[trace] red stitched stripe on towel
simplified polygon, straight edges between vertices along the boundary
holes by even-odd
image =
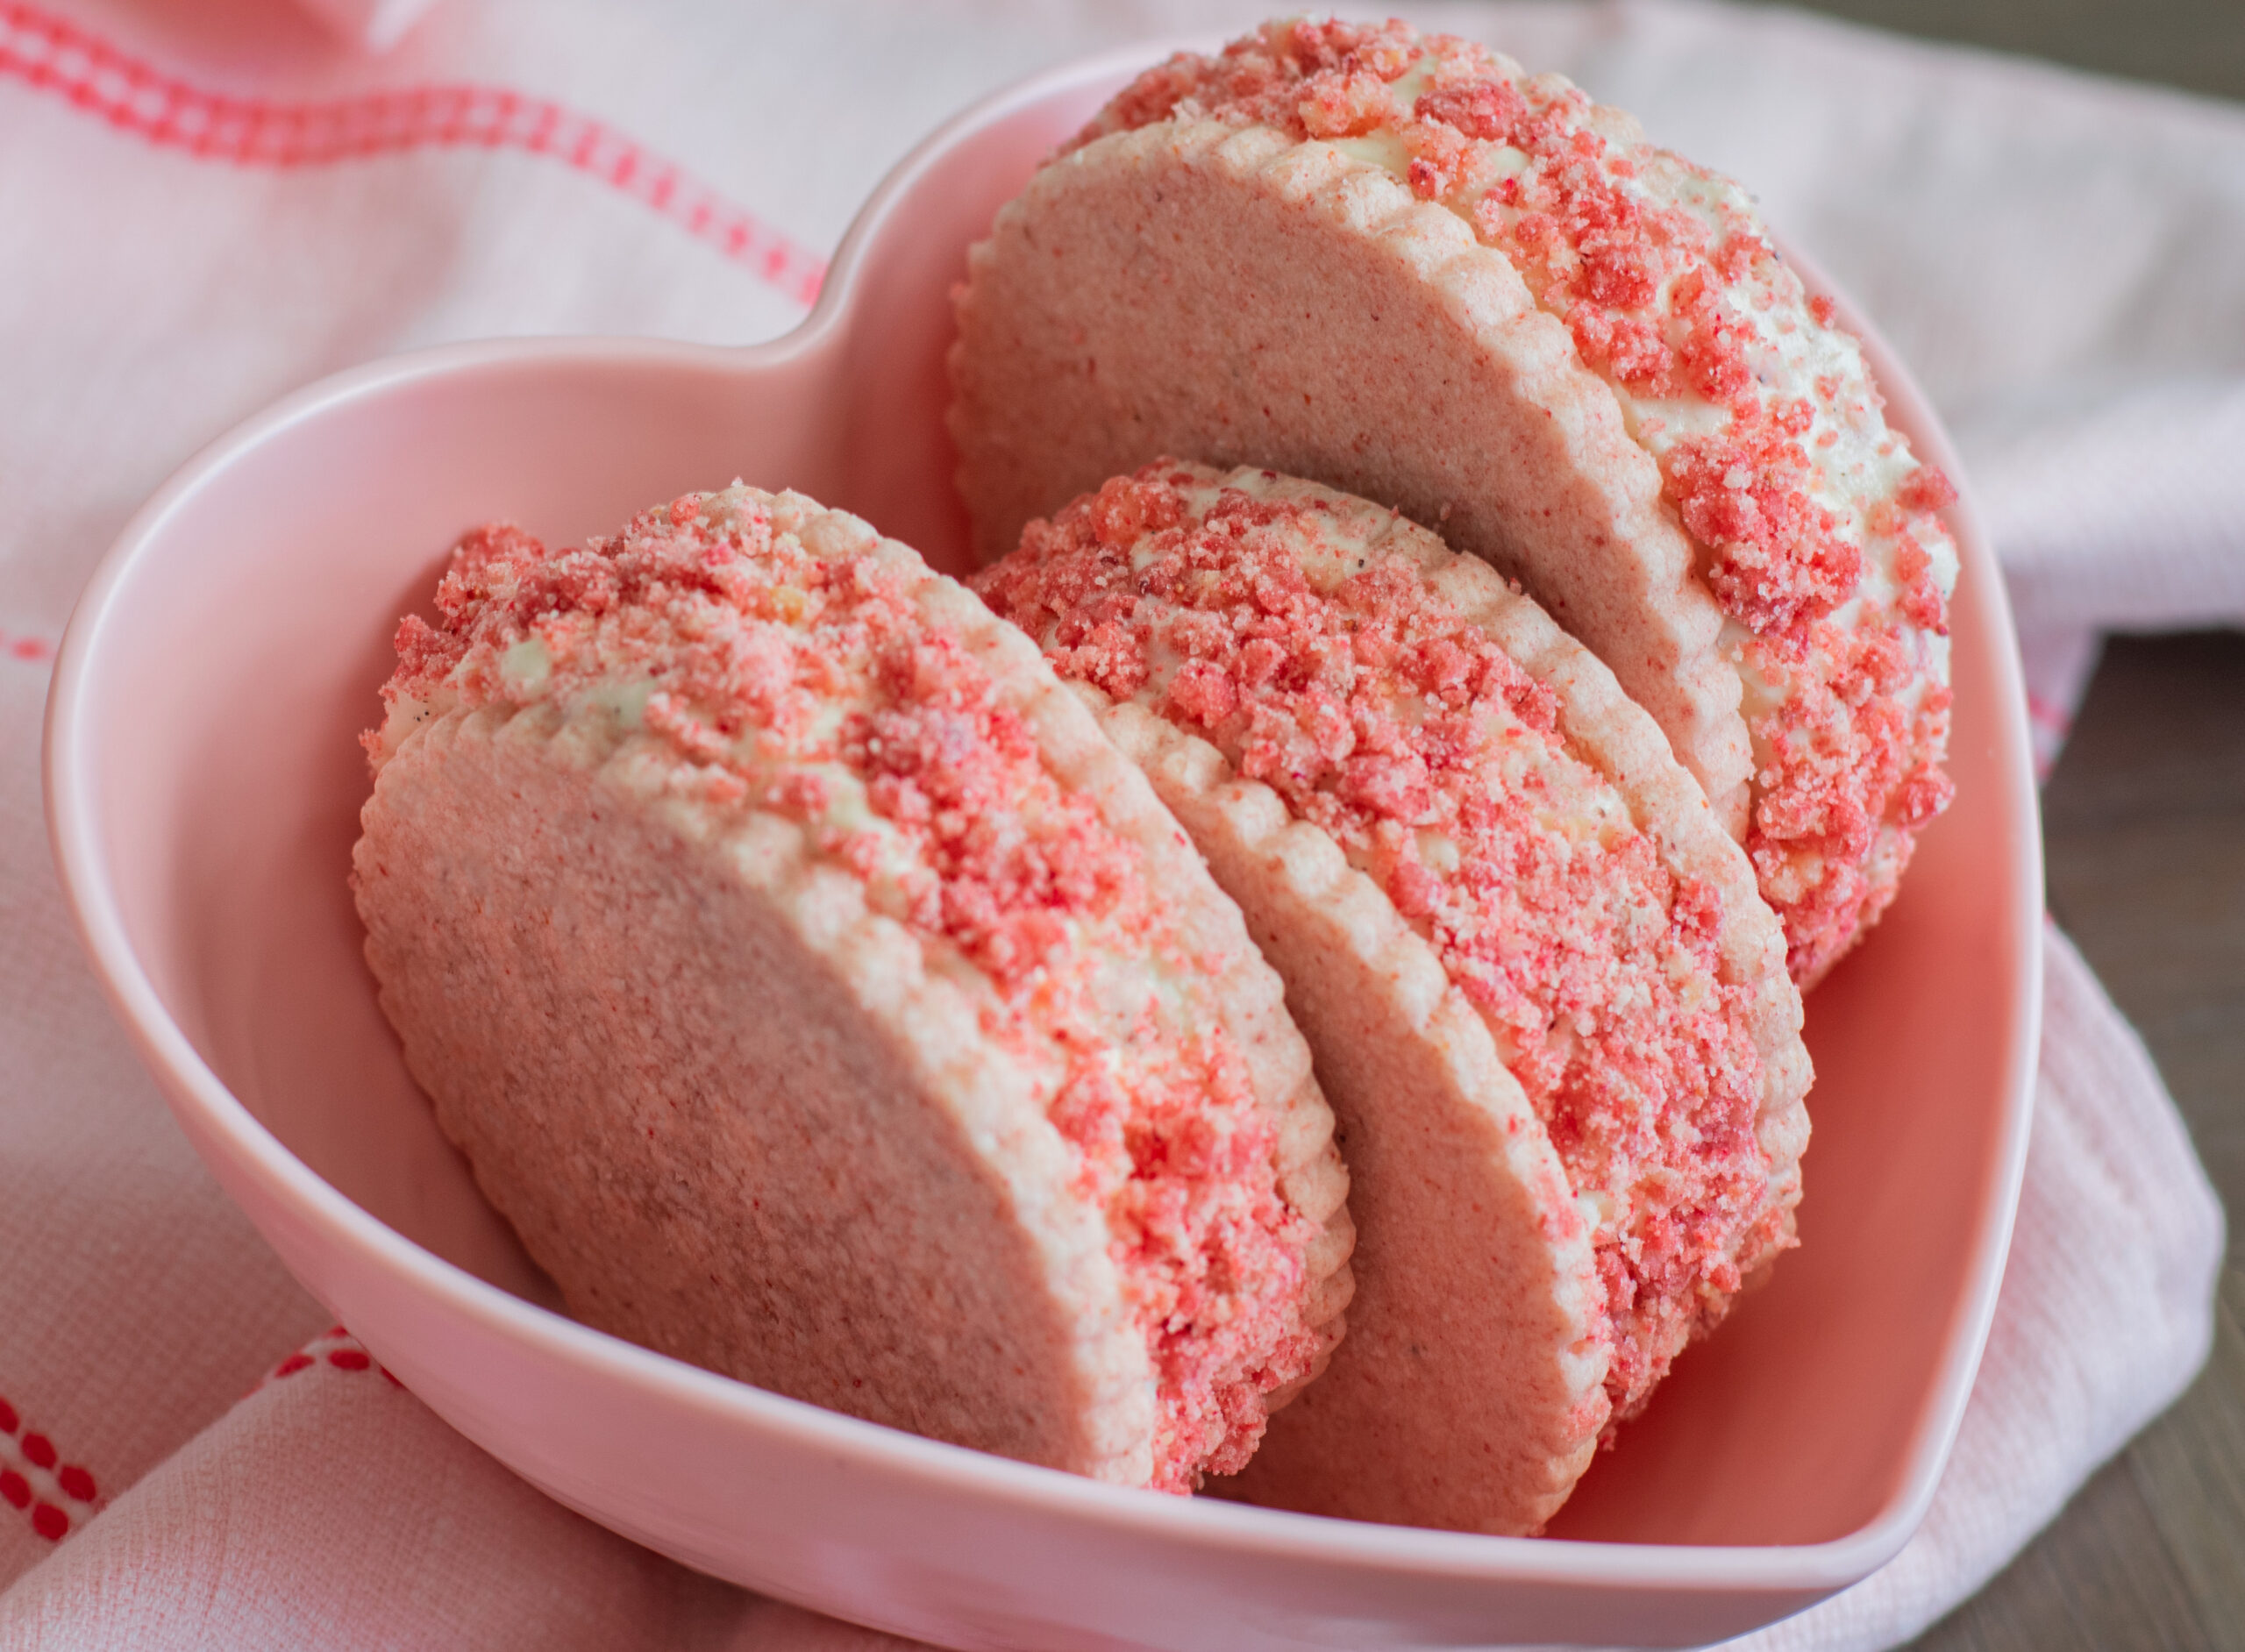
[[[44,665],[51,663],[55,656],[55,645],[46,638],[29,635],[13,634],[0,629],[0,658],[29,664]]]
[[[71,104],[155,146],[238,165],[285,167],[321,164],[424,147],[510,148],[553,158],[631,196],[806,304],[815,299],[824,273],[824,260],[621,132],[560,103],[501,88],[470,84],[428,85],[320,102],[285,103],[219,95],[164,75],[77,25],[28,5],[0,3],[0,73],[66,98]]]
[[[387,1368],[380,1365],[348,1330],[339,1324],[282,1360],[256,1387],[261,1388],[268,1382],[293,1376],[324,1362],[331,1368],[348,1372],[377,1371],[394,1386],[404,1386]]]
[[[60,1461],[60,1454],[47,1436],[30,1428],[15,1406],[0,1396],[0,1504],[25,1514],[36,1534],[56,1542],[93,1513],[99,1491],[91,1473],[82,1465]]]

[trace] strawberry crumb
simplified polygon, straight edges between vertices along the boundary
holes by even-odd
[[[1753,1253],[1740,1249],[1761,1211],[1770,1166],[1755,1136],[1762,1073],[1743,990],[1723,984],[1718,965],[1721,898],[1710,886],[1675,877],[1611,787],[1557,733],[1556,698],[1427,586],[1415,563],[1352,535],[1331,509],[1209,484],[1163,460],[1028,527],[1020,549],[973,581],[993,609],[1037,637],[1065,673],[1141,704],[1212,742],[1241,775],[1268,784],[1296,817],[1322,827],[1427,941],[1488,1024],[1581,1194],[1599,1194],[1615,1214],[1594,1235],[1614,1342],[1607,1387],[1617,1420],[1637,1408],[1682,1343],[1720,1317],[1745,1267],[1785,1241],[1773,1228]],[[1109,531],[1122,520],[1150,524],[1134,538]]]
[[[1273,1136],[1222,1023],[1211,969],[1173,929],[1136,846],[1047,773],[1032,735],[983,665],[918,605],[928,571],[864,539],[807,544],[774,516],[785,502],[739,488],[645,512],[615,538],[556,551],[504,524],[477,530],[460,543],[437,592],[438,624],[410,617],[399,628],[397,673],[384,692],[391,723],[367,737],[377,762],[430,707],[552,704],[572,714],[644,694],[637,731],[668,746],[680,793],[720,807],[760,809],[798,822],[818,851],[866,880],[868,901],[936,947],[971,961],[994,991],[985,1029],[1056,1079],[1048,1114],[1076,1158],[1078,1190],[1106,1209],[1115,1257],[1160,1382],[1155,1485],[1176,1492],[1243,1465],[1263,1430],[1265,1395],[1308,1370],[1315,1340],[1301,1321],[1310,1224],[1276,1193]],[[1122,511],[1109,530],[1132,535],[1154,519]]]

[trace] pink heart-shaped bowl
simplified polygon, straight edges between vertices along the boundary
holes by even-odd
[[[997,207],[1151,50],[1052,73],[984,103],[935,135],[889,176],[852,228],[815,313],[788,338],[749,350],[615,340],[467,345],[382,362],[317,383],[216,443],[148,502],[102,565],[71,624],[53,682],[46,750],[52,836],[83,938],[123,1020],[202,1156],[294,1271],[423,1401],[562,1503],[694,1567],[816,1608],[951,1646],[1276,1648],[1701,1642],[1770,1622],[1864,1576],[1892,1556],[1924,1513],[1960,1419],[1992,1313],[2025,1155],[2039,1000],[2040,858],[2023,706],[1999,574],[1967,509],[1955,512],[1965,566],[1955,619],[1956,805],[1930,832],[1892,915],[1811,1000],[1808,1035],[1820,1072],[1800,1250],[1673,1378],[1588,1477],[1552,1538],[1518,1541],[1372,1526],[1118,1489],[913,1437],[764,1392],[598,1334],[566,1318],[435,1129],[376,1007],[345,879],[367,778],[355,736],[374,720],[396,617],[426,599],[447,546],[471,524],[510,516],[552,542],[610,530],[645,505],[740,477],[845,506],[958,571],[966,543],[943,428],[951,287]],[[1857,318],[1899,424],[1954,475],[1949,443],[1906,374]]]

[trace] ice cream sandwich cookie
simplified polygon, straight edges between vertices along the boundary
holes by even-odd
[[[1281,1416],[1241,1483],[1251,1496],[1322,1513],[1505,1533],[1535,1530],[1558,1506],[1604,1434],[1641,1407],[1680,1349],[1721,1318],[1743,1284],[1792,1242],[1809,1069],[1781,933],[1744,858],[1651,721],[1621,693],[1611,673],[1498,574],[1388,509],[1267,473],[1161,462],[1030,524],[1019,548],[973,581],[992,608],[1032,634],[1186,826],[1279,974],[1339,1120],[1360,1237],[1350,1335],[1324,1377]]]
[[[643,514],[615,538],[556,551],[506,527],[469,536],[437,593],[438,623],[403,623],[355,860],[355,887],[381,1002],[444,1129],[579,1318],[657,1349],[818,1405],[1031,1462],[1172,1492],[1243,1465],[1275,1406],[1321,1367],[1343,1322],[1351,1233],[1329,1116],[1275,979],[1175,823],[1027,640],[906,547],[804,498],[737,486]]]
[[[1160,454],[1273,466],[1390,503],[1522,582],[1654,717],[1753,859],[1763,891],[1785,923],[1795,979],[1814,981],[1890,901],[1918,830],[1947,803],[1947,612],[1957,559],[1938,512],[1953,493],[1885,424],[1858,344],[1779,260],[1740,188],[1646,142],[1631,119],[1479,46],[1391,25],[1272,23],[1212,56],[1181,55],[1144,74],[1037,174],[971,255],[952,364],[960,484],[985,556],[1003,554],[1028,520]]]

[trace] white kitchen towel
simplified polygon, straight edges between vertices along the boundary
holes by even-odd
[[[36,761],[47,666],[76,590],[134,506],[196,447],[266,402],[318,374],[391,350],[490,333],[631,331],[735,342],[771,336],[801,316],[820,260],[886,166],[960,103],[1053,60],[1145,35],[1242,25],[1259,5],[992,0],[788,6],[702,0],[447,0],[385,58],[345,51],[274,0],[0,4],[0,1647],[512,1646],[845,1647],[878,1639],[743,1596],[645,1555],[529,1492],[445,1428],[325,1322],[196,1164],[103,1006],[61,915],[40,820]],[[2245,613],[2245,478],[2227,458],[2245,432],[2245,115],[2228,107],[1879,37],[1774,11],[1632,4],[1409,7],[1409,14],[1571,73],[1677,146],[1750,181],[1778,229],[1817,256],[1881,323],[1949,417],[2013,584],[2043,723],[2057,736],[2101,628],[2227,623]],[[2205,1354],[2221,1216],[2142,1047],[2053,931],[2037,1119],[2017,1238],[1987,1358],[1935,1512],[1900,1560],[1861,1586],[1749,1644],[1871,1648],[1908,1637],[1999,1568],[2098,1463],[2179,1391]]]

